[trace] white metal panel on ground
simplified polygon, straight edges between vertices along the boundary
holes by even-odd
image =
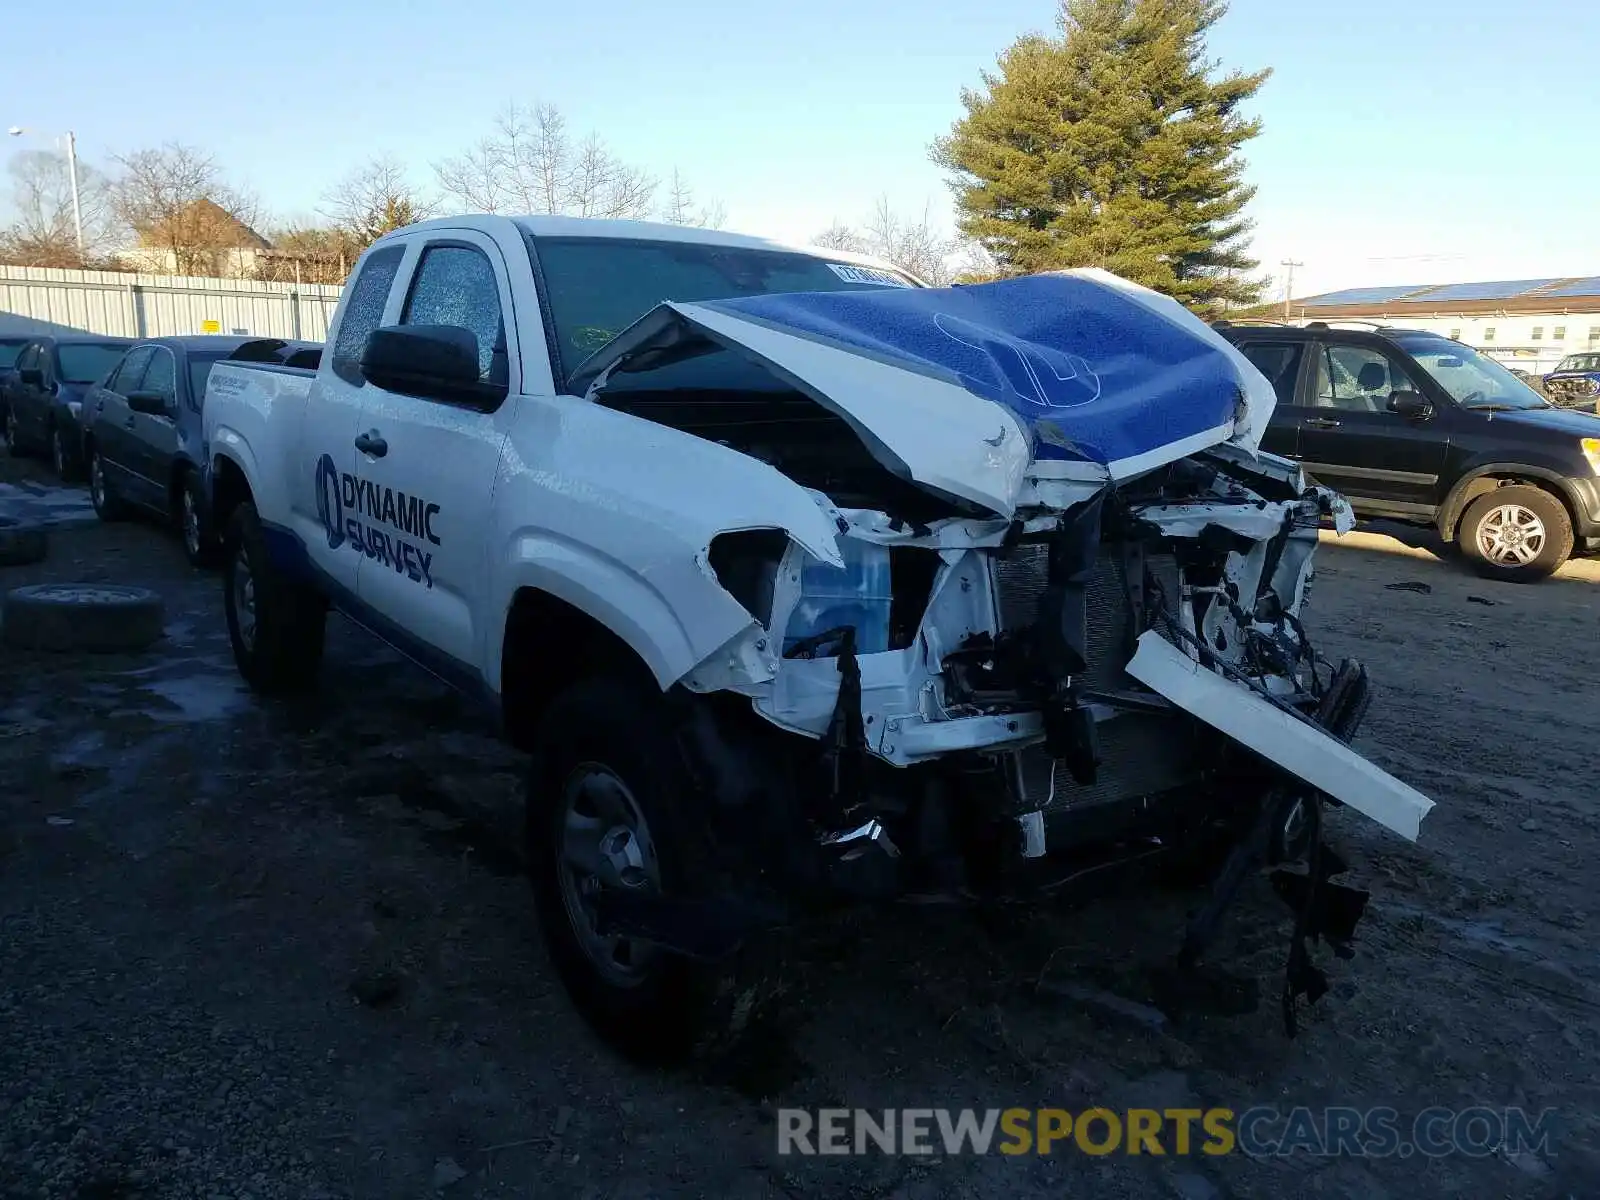
[[[252,335],[323,341],[342,288],[334,285],[40,268],[0,266],[0,334],[70,330],[130,337],[237,332]]]

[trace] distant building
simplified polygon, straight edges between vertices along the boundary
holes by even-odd
[[[136,244],[114,255],[127,269],[165,275],[210,275],[239,278],[254,276],[259,256],[273,248],[267,239],[211,200],[202,198],[165,217],[157,227],[135,228]],[[172,247],[183,246],[182,256]]]
[[[1583,351],[1600,351],[1600,276],[1492,282],[1352,288],[1292,301],[1291,310],[1295,322],[1356,320],[1431,330],[1456,339],[1532,374],[1546,374],[1566,354]]]

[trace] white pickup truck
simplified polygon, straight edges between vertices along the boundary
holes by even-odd
[[[225,362],[211,373],[203,411],[209,517],[225,537],[225,611],[239,670],[263,694],[313,685],[330,606],[493,708],[510,739],[534,754],[527,799],[529,863],[545,938],[566,985],[590,1021],[628,1052],[661,1057],[727,1042],[769,998],[771,929],[847,898],[1024,896],[1168,853],[1202,858],[1216,868],[1211,897],[1187,929],[1180,965],[1192,971],[1226,901],[1252,869],[1271,865],[1295,911],[1290,997],[1324,987],[1305,951],[1320,935],[1343,952],[1365,897],[1326,878],[1343,867],[1321,838],[1323,809],[1347,806],[1412,840],[1432,803],[1349,748],[1369,693],[1363,668],[1319,661],[1299,620],[1321,522],[1347,527],[1348,507],[1257,447],[1275,400],[1267,382],[1227,343],[1173,302],[1097,271],[931,290],[885,263],[717,232],[622,222],[476,216],[424,222],[382,237],[355,264],[317,370]]]

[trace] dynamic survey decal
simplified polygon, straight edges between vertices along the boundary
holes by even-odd
[[[318,462],[315,475],[318,514],[326,532],[330,550],[349,544],[354,550],[431,589],[432,554],[424,544],[441,545],[433,525],[441,507],[415,495],[409,495],[338,470],[332,456],[324,454]]]

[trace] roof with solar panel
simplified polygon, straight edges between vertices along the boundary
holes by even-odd
[[[1443,284],[1424,284],[1349,288],[1295,300],[1294,304],[1309,316],[1334,315],[1335,311],[1354,310],[1349,315],[1368,315],[1378,312],[1406,313],[1503,310],[1507,312],[1600,311],[1600,276],[1572,276],[1532,279]]]

